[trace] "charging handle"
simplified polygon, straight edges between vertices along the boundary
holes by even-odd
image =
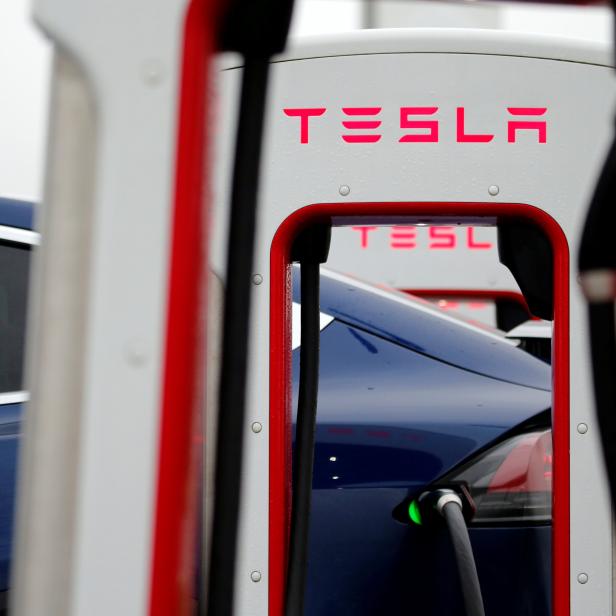
[[[485,616],[485,613],[478,575],[469,535],[465,510],[468,512],[468,505],[472,500],[468,501],[464,493],[447,488],[442,488],[422,493],[418,500],[419,507],[423,519],[427,521],[432,520],[444,520],[450,535],[464,601],[466,616]]]
[[[290,258],[291,262],[309,263],[325,263],[328,257],[331,241],[331,224],[320,223],[305,228],[297,235],[292,245]]]

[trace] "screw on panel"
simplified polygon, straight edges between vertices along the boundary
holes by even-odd
[[[578,582],[581,584],[586,584],[588,581],[588,575],[585,573],[580,573],[577,577]]]
[[[262,577],[260,571],[255,571],[257,570],[253,571],[252,571],[250,575],[252,581],[256,583],[260,581]]]
[[[350,187],[347,185],[341,185],[339,188],[339,194],[342,196],[348,196],[350,193]]]
[[[263,277],[259,274],[255,274],[253,277],[253,283],[256,285],[260,285],[263,281]]]
[[[586,434],[588,431],[588,425],[585,423],[580,423],[577,425],[577,429],[578,433],[582,434]]]
[[[141,70],[142,78],[147,85],[154,86],[161,82],[163,78],[163,70],[162,63],[157,59],[153,58],[145,61],[142,65]]]
[[[145,348],[145,344],[140,340],[130,340],[125,346],[125,356],[128,363],[135,367],[139,367],[145,364],[147,360],[147,352]]]
[[[260,433],[262,430],[262,424],[259,422],[253,422],[251,426],[252,431],[255,433]]]
[[[490,187],[489,185],[488,191],[491,196],[495,196],[499,194],[499,190],[500,190],[498,185],[491,185]]]

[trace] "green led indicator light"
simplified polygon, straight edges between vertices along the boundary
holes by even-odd
[[[417,501],[413,500],[409,505],[408,509],[408,513],[411,521],[418,525],[422,525],[422,518]]]

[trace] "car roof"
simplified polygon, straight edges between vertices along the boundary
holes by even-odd
[[[28,230],[32,230],[33,226],[34,206],[32,202],[9,198],[0,197],[0,225],[6,226],[10,226]]]
[[[498,333],[484,329],[443,312],[424,301],[377,287],[322,267],[320,303],[321,311],[343,322],[413,351],[473,372],[508,382],[549,391],[551,387],[551,370],[548,365],[515,346]],[[299,269],[295,267],[293,280],[295,301],[299,300]]]

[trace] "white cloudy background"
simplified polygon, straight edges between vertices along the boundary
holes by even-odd
[[[370,7],[362,0],[297,0],[292,30],[294,36],[348,31],[372,25],[393,27],[418,26],[461,26],[492,27],[531,32],[540,32],[609,42],[611,34],[611,14],[607,7],[567,7],[505,4],[489,5],[478,2],[431,2],[427,0],[379,0]],[[0,110],[0,196],[39,200],[41,195],[43,173],[51,47],[34,26],[29,18],[30,2],[26,0],[4,0],[0,5]]]

